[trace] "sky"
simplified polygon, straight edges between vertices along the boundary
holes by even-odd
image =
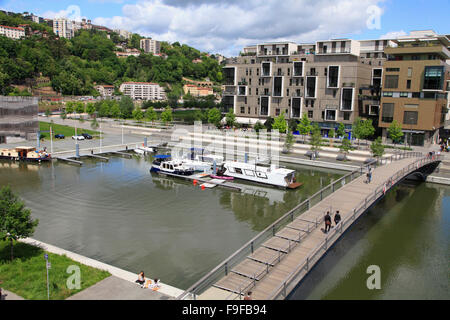
[[[308,43],[335,38],[372,39],[401,36],[409,33],[409,31],[431,29],[440,34],[450,34],[450,24],[449,20],[450,0],[281,0],[115,0],[83,0],[79,1],[61,0],[0,0],[0,9],[15,12],[30,12],[46,18],[67,17],[77,20],[84,18],[91,19],[93,23],[116,29],[123,29],[158,40],[184,43],[206,52],[234,56],[238,55],[244,46],[275,41],[290,41],[298,43]]]

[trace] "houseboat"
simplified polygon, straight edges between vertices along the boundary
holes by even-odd
[[[216,167],[220,166],[224,163],[224,159],[222,156],[210,154],[209,152],[204,149],[191,148],[190,153],[186,156],[181,159],[185,165],[194,168],[195,171],[200,172],[213,172],[214,164]]]
[[[218,175],[228,176],[237,179],[241,179],[263,184],[271,185],[283,188],[287,188],[294,189],[302,185],[296,181],[295,176],[295,170],[284,168],[280,168],[273,164],[256,163],[250,163],[231,161],[226,161],[220,170]]]
[[[156,172],[173,174],[178,175],[190,175],[194,174],[194,169],[191,167],[185,164],[180,160],[171,160],[171,155],[156,155],[153,162],[151,167],[150,172]]]
[[[38,151],[33,147],[17,147],[13,149],[0,149],[0,159],[9,159],[21,161],[35,161],[33,162],[50,161],[52,156],[44,150]]]

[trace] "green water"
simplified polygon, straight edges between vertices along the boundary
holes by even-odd
[[[316,266],[289,299],[450,299],[450,271],[449,267],[450,249],[450,187],[421,183],[407,183],[397,187],[357,221],[343,237]],[[366,283],[369,276],[366,269],[371,265],[380,266],[381,276],[381,289],[368,290]]]
[[[163,282],[185,290],[195,282],[286,212],[315,192],[343,175],[340,171],[320,170],[299,166],[287,166],[297,170],[297,180],[305,183],[300,189],[287,191],[268,187],[246,184],[243,193],[218,188],[202,190],[183,180],[149,174],[150,159],[135,157],[131,160],[112,156],[109,162],[85,160],[82,167],[60,163],[35,165],[0,161],[0,185],[10,184],[13,190],[21,196],[32,211],[33,217],[41,220],[33,238],[136,273],[144,269],[147,276],[160,278]]]

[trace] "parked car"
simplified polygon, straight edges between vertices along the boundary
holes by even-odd
[[[77,140],[85,140],[85,137],[81,135],[76,135],[78,136],[72,136],[72,139]]]
[[[93,138],[90,134],[84,133],[81,135],[86,139],[92,139]]]
[[[55,137],[57,139],[65,139],[65,136],[62,134],[55,134],[54,138]]]

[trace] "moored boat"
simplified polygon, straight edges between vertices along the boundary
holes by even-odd
[[[273,164],[250,163],[231,161],[226,161],[223,165],[223,176],[227,176],[259,183],[271,185],[284,188],[295,188],[300,187],[301,183],[296,182],[295,174],[295,170],[284,168],[280,168]]]
[[[34,162],[49,161],[51,160],[51,155],[44,150],[37,151],[35,147],[17,147],[13,149],[0,149],[0,158],[7,159],[17,160],[22,161],[30,161]]]

